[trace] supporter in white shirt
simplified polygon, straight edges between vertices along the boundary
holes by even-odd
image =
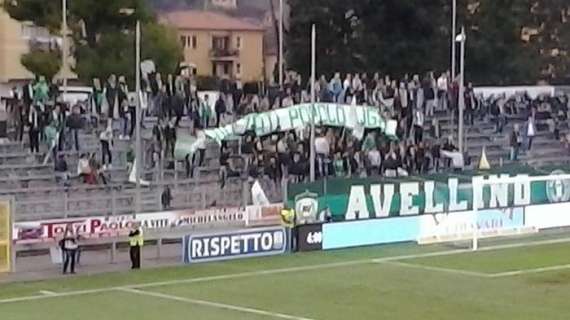
[[[282,107],[284,108],[289,107],[294,105],[294,102],[292,96],[291,97],[290,93],[289,91],[287,96],[283,98],[282,103]]]
[[[330,150],[330,144],[328,140],[325,135],[321,135],[315,139],[315,152],[317,156],[317,161],[319,176],[323,177],[324,176],[328,175],[328,165],[326,160],[329,158]]]
[[[445,73],[442,73],[438,79],[437,82],[437,86],[439,91],[447,91],[448,87],[448,81],[447,77]]]
[[[330,152],[330,145],[328,140],[325,136],[321,136],[316,138],[315,139],[315,151],[317,155],[322,155],[326,157],[328,157]]]
[[[375,175],[379,174],[379,170],[381,165],[381,155],[378,149],[376,148],[371,149],[367,154],[370,167],[368,174],[369,176],[371,175]]]
[[[437,98],[438,102],[437,107],[440,110],[446,110],[447,108],[447,93],[449,85],[449,83],[448,78],[446,73],[442,73],[438,79],[437,82]]]
[[[80,158],[77,165],[77,173],[85,182],[86,177],[90,175],[92,171],[92,170],[89,164],[89,160],[87,155],[83,154]]]
[[[358,91],[362,90],[362,82],[359,74],[356,74],[353,79],[352,84],[352,88],[355,92]]]
[[[352,76],[349,74],[348,73],[343,83],[343,90],[346,92],[350,92],[351,87],[352,83]]]

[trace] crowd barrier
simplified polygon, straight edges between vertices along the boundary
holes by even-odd
[[[140,223],[144,231],[145,242],[156,246],[156,258],[161,258],[161,251],[164,243],[181,243],[190,236],[204,239],[215,232],[221,232],[225,234],[232,234],[238,232],[257,232],[255,228],[266,227],[279,224],[282,204],[271,205],[223,208],[216,208],[201,210],[186,210],[166,211],[133,215],[101,216],[82,218],[71,218],[0,224],[0,236],[5,237],[8,244],[5,258],[3,250],[0,256],[0,261],[8,265],[12,264],[12,268],[0,268],[0,272],[15,270],[16,260],[22,254],[44,254],[49,251],[54,263],[58,260],[58,242],[63,237],[66,227],[71,226],[79,237],[79,246],[87,251],[92,249],[97,251],[108,250],[110,263],[116,262],[117,250],[118,246],[128,242],[128,233],[135,222]],[[265,251],[266,245],[266,236],[262,234],[260,247]],[[4,248],[3,243],[0,238],[0,249]],[[206,259],[194,259],[198,261],[206,261]],[[254,248],[260,244],[253,243]],[[249,235],[255,238],[255,233]],[[287,243],[287,237],[282,240]],[[230,247],[232,253],[235,247]]]

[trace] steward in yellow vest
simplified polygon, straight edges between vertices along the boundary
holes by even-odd
[[[297,228],[295,227],[296,223],[296,214],[294,209],[289,209],[285,208],[281,210],[281,218],[283,226],[289,229],[289,246],[291,251],[295,252],[297,249]]]
[[[132,269],[140,269],[140,265],[141,257],[140,252],[142,247],[144,243],[143,232],[139,222],[135,222],[132,227],[129,233],[130,257],[132,265]]]
[[[281,210],[281,216],[282,224],[286,227],[293,228],[295,225],[295,211],[292,209],[286,209],[286,208]]]

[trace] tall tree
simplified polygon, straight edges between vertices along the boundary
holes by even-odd
[[[51,50],[45,50],[33,49],[28,53],[24,54],[21,58],[21,62],[24,67],[28,70],[34,74],[40,76],[44,76],[50,82],[60,69],[61,65],[61,55],[59,51]]]
[[[310,52],[311,26],[315,23],[317,30],[317,69],[319,73],[330,74],[336,71],[359,70],[364,68],[366,64],[362,44],[362,25],[359,15],[361,6],[369,1],[364,0],[342,1],[313,0],[309,1],[299,0],[289,0],[291,14],[290,27],[287,37],[288,66],[300,72],[305,75],[309,75],[310,65]]]
[[[445,1],[439,0],[409,0],[405,1],[393,0],[375,1],[371,0],[363,9],[362,16],[365,26],[364,40],[368,57],[368,65],[374,69],[387,73],[400,76],[405,73],[423,72],[432,70],[445,71],[448,67],[450,45],[448,39],[449,28],[447,26]]]
[[[289,51],[289,60],[295,68],[305,73],[309,59],[310,24],[317,24],[318,73],[330,74],[336,71],[348,72],[377,71],[400,75],[404,73],[446,68],[448,46],[444,27],[435,22],[441,21],[444,14],[442,0],[410,0],[406,1],[392,0],[375,1],[371,0],[341,1],[315,1],[291,0],[291,28],[287,44]]]
[[[570,61],[568,56],[570,55],[570,3],[566,0],[543,0],[541,1],[533,1],[530,5],[530,15],[526,23],[529,43],[539,55],[540,70],[543,78],[552,82],[567,82],[570,78]]]
[[[466,27],[467,37],[466,48],[466,75],[468,79],[478,84],[498,85],[513,84],[531,84],[536,82],[539,76],[536,51],[522,40],[522,32],[525,27],[525,20],[530,13],[528,0],[481,0],[476,2],[472,1],[469,6],[461,8],[459,21]]]
[[[73,44],[72,53],[76,61],[75,70],[81,79],[87,82],[93,77],[106,77],[111,73],[124,74],[130,79],[134,73],[134,32],[136,21],[141,21],[143,25],[142,58],[155,60],[161,72],[173,72],[182,56],[182,51],[174,30],[158,25],[145,0],[74,0],[68,2],[68,23],[72,33]],[[12,17],[18,20],[34,22],[36,25],[46,27],[54,33],[61,30],[62,13],[61,0],[15,0],[5,2],[4,7]],[[131,14],[126,14],[124,9],[133,9]]]
[[[399,76],[405,73],[420,73],[431,70],[439,72],[449,69],[451,38],[451,0],[357,0],[353,1],[299,0],[290,0],[291,10],[291,29],[288,35],[287,44],[290,66],[304,74],[308,74],[310,57],[310,25],[316,23],[318,30],[317,45],[318,51],[317,71],[330,76],[334,71],[352,72],[363,71],[386,73]],[[551,80],[568,74],[568,59],[570,30],[568,26],[570,13],[568,0],[466,0],[458,2],[458,30],[463,25],[467,31],[466,56],[466,78],[476,84],[532,84],[546,76]],[[534,26],[540,33],[529,41],[523,40],[523,31]]]

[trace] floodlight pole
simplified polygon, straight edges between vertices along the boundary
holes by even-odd
[[[284,15],[283,0],[280,0],[279,5],[279,60],[278,64],[279,72],[279,85],[281,89],[283,89],[284,75],[284,51],[283,44],[284,40],[283,37],[284,33],[283,31],[284,27],[284,23],[283,19]]]
[[[63,82],[63,91],[62,102],[65,102],[65,98],[67,94],[67,86],[68,78],[67,80],[68,61],[67,57],[68,53],[68,47],[67,36],[68,32],[67,17],[67,0],[62,0],[62,62],[61,75]]]
[[[456,32],[457,10],[457,0],[452,0],[452,28],[451,35],[452,39],[451,56],[451,74],[450,72],[451,79],[449,79],[452,83],[455,79],[456,71],[456,38],[455,40]]]
[[[316,27],[313,23],[311,34],[311,98],[311,122],[310,145],[310,181],[313,182],[315,181],[315,99],[315,85],[316,63]]]
[[[465,91],[465,48],[466,36],[464,27],[461,28],[461,33],[456,40],[461,43],[460,54],[461,52],[460,69],[460,81],[458,101],[459,112],[459,116],[458,123],[459,121],[458,136],[458,146],[459,152],[463,154],[464,150],[464,143],[463,139],[464,133],[464,119],[465,99],[464,95]]]
[[[141,125],[142,116],[141,103],[141,90],[140,86],[141,71],[140,67],[141,53],[141,31],[140,20],[137,20],[136,25],[136,60],[135,71],[136,85],[135,83],[136,91],[136,120],[135,129],[136,133],[135,158],[135,162],[136,190],[135,215],[140,214],[142,209],[141,200],[141,182],[142,154]]]

